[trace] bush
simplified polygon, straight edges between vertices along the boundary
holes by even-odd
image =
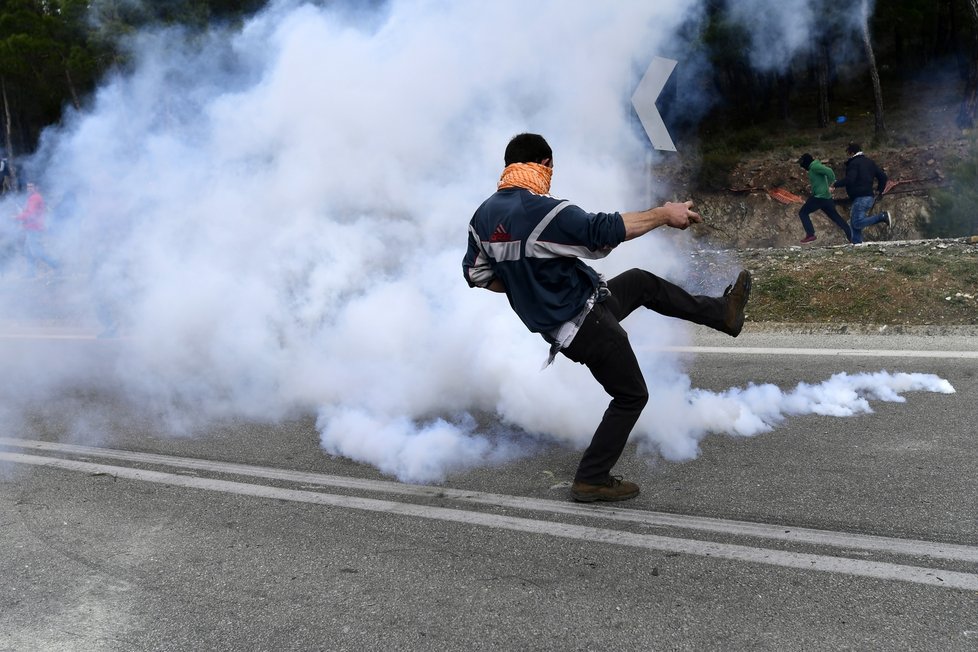
[[[772,142],[764,128],[753,126],[745,129],[728,132],[709,140],[709,144],[705,144],[701,156],[700,168],[693,180],[697,189],[716,191],[729,188],[731,173],[748,153],[769,150],[773,147]]]
[[[742,158],[741,154],[735,151],[727,149],[716,149],[703,152],[700,167],[696,176],[693,181],[698,189],[716,191],[725,189],[730,186],[732,172]]]
[[[953,166],[950,173],[949,184],[946,188],[935,192],[936,209],[935,214],[924,228],[924,234],[929,237],[960,237],[978,234],[978,139],[973,138],[966,157]]]

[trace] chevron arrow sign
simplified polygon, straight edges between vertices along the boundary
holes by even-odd
[[[677,151],[665,125],[655,105],[661,92],[677,63],[677,60],[655,57],[634,92],[632,98],[632,103],[647,134],[654,148],[660,150]]]

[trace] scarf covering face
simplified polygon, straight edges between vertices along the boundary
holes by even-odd
[[[547,195],[549,192],[553,169],[544,165],[530,162],[532,163],[516,163],[506,166],[497,185],[497,189],[516,187],[523,188],[540,195]]]

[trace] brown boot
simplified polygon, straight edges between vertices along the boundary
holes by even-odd
[[[734,337],[738,336],[742,330],[744,322],[744,311],[750,295],[751,285],[751,274],[746,270],[742,270],[738,276],[736,282],[725,290],[724,295],[726,302],[724,314],[724,332]]]
[[[608,501],[617,501],[631,499],[639,494],[640,490],[639,486],[635,483],[623,480],[620,476],[611,476],[606,480],[596,484],[592,484],[575,481],[571,488],[571,493],[574,500],[581,502]]]

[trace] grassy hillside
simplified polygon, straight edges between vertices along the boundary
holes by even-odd
[[[978,238],[905,242],[871,243],[859,246],[805,247],[746,249],[733,252],[741,265],[752,272],[754,280],[751,300],[747,312],[750,321],[786,324],[798,323],[859,326],[961,326],[978,327]],[[732,253],[704,250],[693,256],[699,267],[708,267],[717,257],[727,257]]]

